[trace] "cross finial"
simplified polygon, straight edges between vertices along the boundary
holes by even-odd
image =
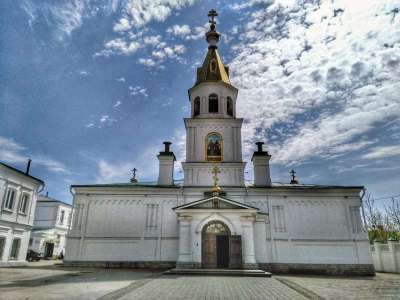
[[[296,172],[292,169],[290,172],[291,177],[291,181],[290,184],[298,184],[298,180],[296,178]]]
[[[219,14],[215,11],[217,10],[211,9],[208,14],[210,26],[210,28],[213,32],[215,30],[216,20],[215,22],[215,17],[219,16],[217,15]]]
[[[136,183],[139,181],[136,179],[136,175],[137,169],[135,168],[134,167],[131,171],[133,175],[131,179],[130,180],[131,183]]]
[[[213,192],[217,192],[218,193],[221,189],[218,184],[219,178],[218,179],[218,174],[221,173],[221,172],[217,165],[216,164],[213,168],[212,172],[213,176],[214,184],[213,188]]]

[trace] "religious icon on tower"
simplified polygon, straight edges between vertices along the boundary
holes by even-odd
[[[216,133],[211,133],[207,135],[206,140],[206,156],[208,161],[221,161],[222,159],[222,150],[223,142],[222,137],[220,134]]]

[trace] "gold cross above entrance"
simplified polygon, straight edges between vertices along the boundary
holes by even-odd
[[[212,172],[213,176],[214,184],[213,191],[218,192],[221,190],[219,186],[218,185],[219,177],[218,179],[218,174],[221,173],[221,172],[218,166],[216,164],[213,168]]]

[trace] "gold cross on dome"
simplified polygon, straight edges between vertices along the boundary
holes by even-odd
[[[208,15],[209,19],[209,23],[211,24],[211,30],[214,30],[215,28],[216,23],[215,18],[219,14],[216,12],[217,11],[213,9],[209,11]]]

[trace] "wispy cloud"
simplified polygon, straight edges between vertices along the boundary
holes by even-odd
[[[113,106],[114,108],[118,108],[122,103],[121,101],[116,101],[116,102]]]
[[[129,87],[130,95],[133,96],[138,96],[138,95],[142,96],[146,98],[148,97],[147,89],[140,86],[134,86],[136,87],[130,86]]]
[[[101,159],[97,161],[98,174],[97,178],[97,182],[101,183],[110,182],[128,182],[131,177],[131,171],[134,167],[138,169],[138,177],[139,181],[153,181],[157,179],[158,171],[158,163],[157,156],[158,152],[163,150],[163,139],[158,139],[145,147],[145,151],[141,152],[135,159],[125,161],[117,160],[109,161],[111,160]],[[185,152],[186,138],[184,130],[176,130],[172,136],[171,141],[173,144],[171,149],[175,154],[178,160],[175,164],[175,168],[177,172],[181,171],[181,166],[180,162],[185,160]]]
[[[391,157],[396,156],[400,156],[400,145],[395,145],[391,146],[379,146],[369,149],[369,153],[366,154],[361,157],[364,159],[379,159]]]
[[[50,171],[57,173],[62,173],[66,174],[70,173],[66,166],[62,163],[46,156],[38,154],[27,153],[29,149],[11,139],[0,136],[0,161],[13,164],[14,163],[18,164],[26,162],[30,158],[32,159],[34,164],[40,165],[44,167]]]

